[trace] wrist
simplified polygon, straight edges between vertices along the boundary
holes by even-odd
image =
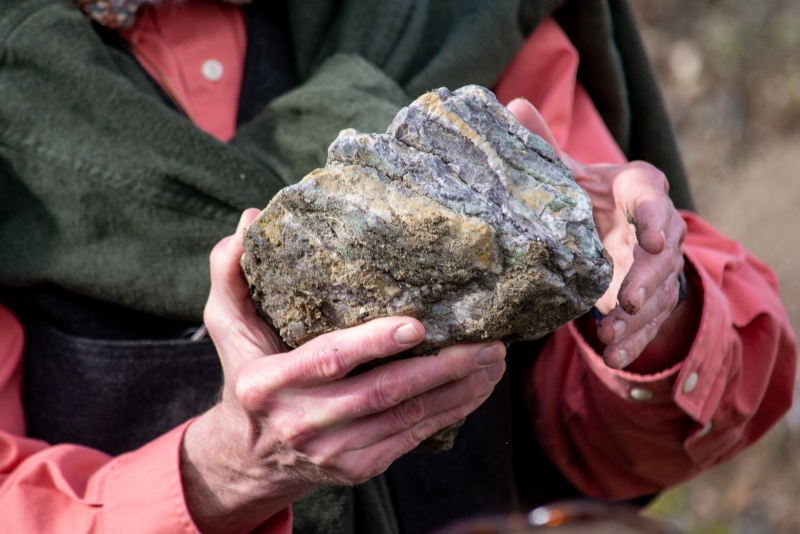
[[[197,419],[187,428],[181,448],[181,476],[187,507],[199,529],[205,534],[240,532],[250,532],[303,495],[312,485],[298,480],[269,460],[255,453],[257,443],[264,443],[263,430],[251,424],[246,415],[220,403]]]

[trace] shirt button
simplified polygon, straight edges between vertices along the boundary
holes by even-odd
[[[685,394],[690,393],[694,389],[697,384],[698,380],[698,372],[691,372],[683,384],[682,389]]]
[[[203,76],[207,81],[214,82],[220,80],[223,75],[224,71],[223,65],[219,61],[215,59],[209,59],[202,63],[201,72]]]
[[[653,393],[647,389],[641,388],[632,388],[630,391],[630,396],[634,399],[638,401],[647,401],[653,399]]]
[[[713,426],[712,422],[710,420],[701,430],[697,432],[696,437],[702,437],[708,434],[711,430]]]

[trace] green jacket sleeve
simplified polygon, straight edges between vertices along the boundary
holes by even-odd
[[[134,59],[105,45],[70,0],[1,0],[0,5],[0,286],[53,283],[75,292],[135,309],[175,318],[199,320],[208,290],[208,253],[220,238],[232,232],[240,212],[247,207],[264,207],[278,190],[325,163],[328,145],[344,127],[369,132],[383,132],[399,109],[424,91],[442,86],[456,88],[473,82],[490,88],[524,41],[524,36],[546,15],[563,4],[563,0],[392,0],[288,0],[295,61],[302,84],[272,102],[227,144],[220,142],[165,105]],[[595,61],[603,67],[593,78],[602,86],[612,80],[618,90],[593,95],[603,113],[629,155],[653,159],[663,169],[680,169],[680,161],[658,95],[633,79],[650,83],[651,73],[620,55],[608,31],[597,33],[594,18],[578,17],[573,31],[590,37],[583,49],[601,48],[612,61]],[[578,0],[566,4],[562,10],[584,13],[587,3],[596,4],[602,27],[620,34],[616,40],[637,33],[632,21],[617,16],[624,30],[612,25],[608,0]],[[624,140],[630,131],[647,134],[636,145],[659,149],[630,151]],[[685,178],[676,171],[668,173],[671,181]],[[631,113],[629,103],[645,102]]]
[[[216,241],[233,231],[240,212],[247,207],[262,207],[282,187],[324,162],[325,148],[341,129],[351,126],[371,131],[384,129],[407,99],[396,83],[361,58],[337,56],[326,61],[304,85],[278,99],[254,123],[243,129],[229,145],[219,142],[164,105],[132,59],[104,45],[78,10],[66,1],[9,1],[0,12],[0,265],[0,284],[17,285],[50,282],[89,296],[164,316],[199,319],[209,287],[208,254]]]

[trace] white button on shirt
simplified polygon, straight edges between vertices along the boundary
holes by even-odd
[[[701,430],[697,432],[696,437],[702,437],[708,434],[711,430],[713,426],[712,422],[709,421]]]
[[[202,63],[201,72],[204,78],[210,82],[216,82],[220,80],[225,72],[223,66],[217,59],[208,59]]]
[[[638,401],[647,401],[653,399],[653,393],[647,389],[641,388],[632,388],[630,391],[630,397]]]
[[[682,391],[686,394],[690,393],[694,389],[697,384],[698,380],[698,372],[691,372],[683,384]]]

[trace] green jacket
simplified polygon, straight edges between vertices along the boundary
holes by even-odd
[[[167,317],[199,320],[209,287],[208,253],[220,238],[232,232],[243,208],[265,206],[277,191],[325,163],[327,147],[341,129],[352,127],[365,132],[383,132],[399,109],[428,89],[444,86],[455,88],[471,83],[492,87],[527,35],[545,16],[559,8],[557,16],[581,55],[580,76],[610,130],[629,158],[649,160],[668,174],[677,206],[691,208],[691,201],[671,130],[629,9],[624,0],[546,0],[289,0],[291,31],[300,86],[273,101],[226,145],[196,128],[187,119],[165,105],[133,59],[105,45],[71,0],[3,0],[0,4],[0,285],[19,286],[50,282],[80,294]]]

